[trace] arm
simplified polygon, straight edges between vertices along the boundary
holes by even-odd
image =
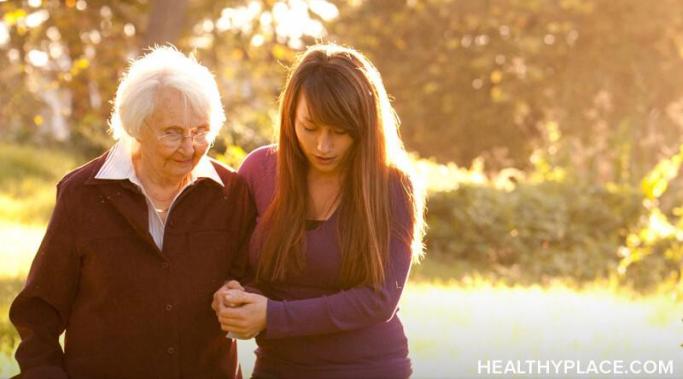
[[[250,192],[247,183],[242,177],[236,176],[232,185],[232,204],[241,211],[238,213],[228,215],[231,219],[234,226],[235,234],[232,238],[236,239],[234,255],[230,263],[229,274],[229,280],[238,281],[244,283],[249,282],[250,275],[249,270],[249,244],[252,233],[255,226],[256,213],[256,209],[253,197]]]
[[[75,236],[71,228],[74,221],[70,214],[72,209],[67,203],[60,184],[57,190],[57,202],[45,235],[31,267],[25,286],[12,304],[10,310],[10,319],[18,331],[22,340],[16,352],[16,357],[22,372],[22,379],[42,378],[57,379],[67,378],[63,360],[64,355],[59,342],[59,337],[66,327],[73,301],[76,294],[80,272],[80,263],[75,251]]]
[[[294,301],[275,301],[254,293],[226,289],[215,295],[215,302],[225,304],[216,311],[223,330],[233,332],[241,338],[250,338],[260,333],[260,337],[273,339],[300,336],[317,335],[357,329],[381,322],[385,322],[391,319],[395,313],[410,266],[410,253],[405,244],[401,243],[401,249],[392,249],[387,275],[383,286],[377,291],[368,287],[357,287],[328,296]],[[229,307],[238,304],[242,305],[236,308]]]
[[[270,203],[274,194],[276,162],[276,152],[273,145],[267,145],[258,148],[251,152],[245,159],[238,170],[238,175],[242,178],[247,185],[249,193],[255,205],[255,211],[257,215],[261,215]],[[255,285],[256,269],[253,265],[248,264],[245,271],[246,275],[241,282],[248,292],[261,294],[261,290]]]
[[[229,216],[236,225],[235,230],[237,231],[233,238],[237,239],[234,255],[230,263],[228,278],[226,280],[223,286],[216,291],[213,296],[212,309],[218,314],[221,310],[223,306],[236,306],[236,304],[225,304],[220,300],[227,291],[233,289],[244,291],[245,289],[240,282],[245,283],[250,282],[251,276],[249,270],[249,241],[255,225],[256,210],[254,202],[247,185],[246,181],[241,177],[236,177],[232,186],[232,204],[241,205],[239,214],[230,214]]]
[[[392,208],[392,227],[385,281],[378,291],[368,287],[357,287],[339,292],[334,295],[294,301],[274,301],[259,295],[233,292],[226,301],[247,304],[239,308],[226,309],[219,317],[224,330],[234,330],[247,335],[252,335],[261,331],[261,338],[281,338],[324,334],[357,329],[381,322],[386,322],[394,316],[404,286],[407,279],[411,263],[411,245],[413,234],[413,222],[410,212],[411,206],[402,192]]]
[[[392,236],[390,244],[390,252],[385,281],[380,289],[376,291],[369,287],[357,287],[328,296],[294,301],[275,301],[268,299],[267,306],[266,328],[260,337],[267,338],[280,338],[324,334],[357,329],[381,322],[389,321],[395,315],[402,291],[407,279],[411,262],[410,243],[403,242],[399,238]]]

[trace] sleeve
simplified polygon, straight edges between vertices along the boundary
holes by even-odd
[[[379,290],[368,287],[357,287],[342,291],[332,295],[309,299],[289,301],[274,301],[269,299],[267,305],[267,328],[261,333],[260,338],[271,339],[326,334],[357,329],[393,319],[398,307],[398,303],[407,280],[412,261],[411,246],[413,235],[413,218],[411,214],[412,207],[404,190],[392,185],[392,219],[388,261],[384,283]]]
[[[240,214],[231,214],[230,216],[237,232],[234,238],[237,239],[236,244],[235,255],[231,261],[230,274],[229,280],[237,280],[241,283],[248,281],[250,276],[248,272],[249,260],[249,244],[251,235],[255,226],[256,210],[253,198],[244,179],[236,175],[235,178],[233,204],[240,210]]]
[[[275,153],[275,145],[266,145],[258,148],[249,153],[241,165],[238,170],[238,174],[246,182],[250,196],[255,205],[255,214],[254,227],[255,229],[256,219],[267,205],[268,200],[272,195],[275,165],[276,164]],[[247,263],[246,271],[242,283],[247,292],[262,294],[261,289],[257,288],[255,283],[256,273],[256,267]],[[248,261],[248,249],[249,241],[248,239],[245,248],[245,256]]]
[[[80,260],[77,256],[75,238],[72,228],[74,220],[71,216],[73,210],[68,203],[61,182],[57,187],[57,202],[45,234],[32,265],[25,286],[10,307],[10,319],[19,333],[21,340],[15,355],[22,373],[20,379],[58,379],[68,378],[64,368],[63,352],[59,342],[59,337],[65,329],[69,318],[71,307],[77,292],[80,272]]]
[[[256,192],[259,186],[260,182],[264,180],[263,176],[269,174],[268,169],[269,160],[273,159],[274,149],[274,145],[267,145],[258,148],[249,153],[240,166],[237,173],[246,180],[251,193],[254,197],[258,196]]]

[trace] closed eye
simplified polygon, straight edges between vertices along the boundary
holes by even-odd
[[[173,136],[177,135],[181,135],[184,133],[183,132],[182,128],[175,127],[171,127],[163,130],[162,133],[164,135]]]
[[[313,125],[306,123],[302,123],[303,129],[310,132],[317,130],[317,128]]]
[[[209,129],[205,127],[201,127],[191,131],[191,134],[194,136],[203,136],[209,133]]]

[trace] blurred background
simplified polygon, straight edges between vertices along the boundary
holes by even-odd
[[[229,119],[210,154],[235,168],[253,148],[272,142],[277,121],[277,98],[290,63],[304,47],[318,41],[341,43],[361,50],[377,65],[402,122],[401,135],[428,187],[427,256],[413,271],[401,305],[417,378],[476,376],[477,360],[510,358],[655,359],[673,360],[677,376],[683,374],[683,174],[683,1],[599,0],[120,0],[0,0],[0,378],[18,372],[12,356],[19,338],[8,320],[7,309],[23,283],[54,204],[56,182],[67,172],[104,152],[113,143],[107,124],[114,92],[127,62],[153,44],[172,43],[185,53],[192,53],[215,73]],[[241,357],[246,373],[251,371],[253,343],[242,343]]]

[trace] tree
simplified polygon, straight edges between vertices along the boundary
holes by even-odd
[[[331,35],[366,52],[380,69],[403,122],[403,134],[409,148],[425,156],[466,164],[479,155],[503,158],[503,163],[524,167],[532,150],[548,141],[546,124],[556,123],[567,147],[566,161],[602,180],[637,180],[661,155],[676,149],[682,131],[681,108],[683,69],[680,59],[683,44],[681,4],[675,1],[647,2],[628,0],[613,2],[596,0],[530,1],[523,0],[500,1],[436,0],[406,1],[377,0],[373,1],[337,1],[341,15],[328,26]]]
[[[155,45],[162,45],[168,43],[174,44],[176,42],[184,28],[185,20],[185,16],[187,9],[187,0],[153,0],[151,3],[151,9],[149,13],[149,20],[147,24],[143,46],[144,47]]]
[[[232,1],[187,0],[157,1],[128,0],[116,2],[70,0],[64,1],[42,1],[0,3],[3,20],[0,24],[0,52],[0,64],[11,69],[0,72],[0,82],[7,89],[0,94],[0,115],[4,138],[24,140],[53,138],[67,140],[83,149],[98,152],[112,144],[107,132],[106,121],[111,111],[110,101],[113,97],[118,80],[128,61],[150,45],[172,43],[185,52],[191,52],[214,72],[224,96],[230,127],[226,129],[225,140],[218,140],[217,147],[222,148],[237,142],[248,148],[269,141],[273,129],[275,101],[284,77],[284,67],[294,59],[294,50],[320,36],[324,29],[316,18],[316,14],[300,4],[280,1]],[[290,27],[315,25],[319,27],[301,32]],[[285,28],[280,26],[290,22],[294,15],[298,24]],[[6,38],[2,40],[2,30],[7,31]]]

